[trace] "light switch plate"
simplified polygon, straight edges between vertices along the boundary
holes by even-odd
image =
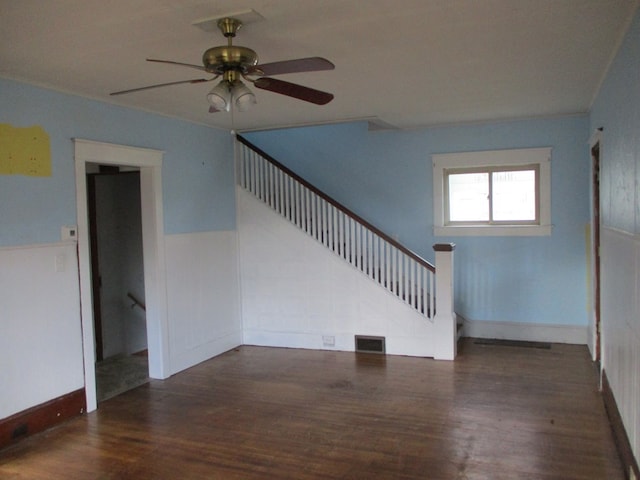
[[[65,226],[61,227],[61,239],[62,241],[77,240],[77,226]]]

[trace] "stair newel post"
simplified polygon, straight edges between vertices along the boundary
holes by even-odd
[[[435,244],[433,248],[435,252],[436,282],[434,329],[434,358],[444,360],[454,360],[457,352],[456,316],[454,310],[454,291],[453,272],[455,243]]]

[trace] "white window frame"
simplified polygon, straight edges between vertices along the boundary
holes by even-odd
[[[551,147],[518,149],[438,154],[432,155],[433,166],[434,220],[434,236],[540,236],[551,235],[551,187],[550,183],[551,155]],[[465,223],[445,224],[447,203],[445,180],[447,170],[495,168],[516,168],[529,165],[538,167],[538,195],[539,221],[535,224],[525,224],[519,223],[509,224]]]

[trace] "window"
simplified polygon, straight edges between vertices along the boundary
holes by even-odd
[[[466,224],[536,224],[538,220],[538,165],[531,165],[520,168],[488,167],[480,169],[444,169],[445,198],[449,200],[445,205],[445,225]]]
[[[551,235],[550,216],[550,148],[527,149],[471,152],[433,155],[434,176],[434,235]]]

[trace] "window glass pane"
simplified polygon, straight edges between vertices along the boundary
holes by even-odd
[[[536,221],[536,188],[535,179],[536,175],[534,170],[523,170],[519,171],[496,172],[492,173],[493,195],[493,221]]]
[[[449,201],[449,221],[455,222],[462,221],[489,221],[489,178],[488,173],[464,173],[460,174],[448,174]]]

